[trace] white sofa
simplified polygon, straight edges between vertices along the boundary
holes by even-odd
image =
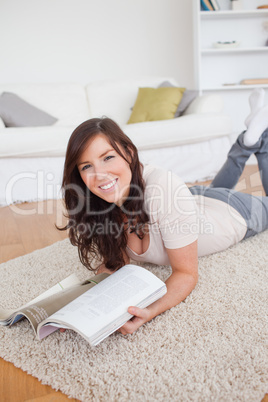
[[[6,128],[0,118],[0,205],[6,205],[11,203],[55,198],[61,197],[60,190],[65,151],[68,140],[74,128],[83,121],[93,117],[100,117],[104,115],[115,120],[138,147],[142,161],[174,170],[178,174],[187,182],[212,177],[217,171],[223,162],[231,143],[232,131],[230,118],[222,113],[223,107],[221,97],[214,95],[197,97],[190,105],[183,116],[170,120],[130,124],[126,124],[131,114],[131,108],[134,104],[139,87],[156,87],[162,82],[166,80],[177,86],[175,80],[165,77],[151,77],[142,79],[127,81],[110,81],[94,82],[84,86],[77,84],[60,84],[0,85],[0,93],[7,92],[15,93],[26,101],[44,111],[56,117],[58,121],[52,126],[35,127],[12,127]]]

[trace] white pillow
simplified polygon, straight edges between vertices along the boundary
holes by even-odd
[[[194,114],[218,113],[222,112],[224,107],[223,100],[221,96],[214,94],[210,95],[207,95],[199,96],[194,99],[186,110],[183,114],[185,115]]]
[[[2,119],[0,117],[0,129],[3,128],[5,128],[5,125]]]

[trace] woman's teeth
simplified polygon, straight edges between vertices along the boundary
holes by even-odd
[[[100,186],[101,189],[106,190],[114,186],[117,180],[116,179],[114,180],[108,184],[104,186]]]

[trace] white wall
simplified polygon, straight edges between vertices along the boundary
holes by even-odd
[[[0,46],[1,52],[0,83],[55,82],[80,82],[84,84],[96,80],[106,79],[129,78],[140,76],[157,75],[173,76],[183,85],[189,88],[193,87],[192,20],[192,0],[0,0]]]

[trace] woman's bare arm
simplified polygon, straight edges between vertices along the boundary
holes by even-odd
[[[126,334],[135,332],[141,325],[167,310],[177,305],[187,297],[195,287],[198,280],[198,265],[197,241],[185,247],[178,249],[166,249],[172,269],[172,275],[166,280],[167,292],[163,297],[144,309],[142,309],[135,307],[129,307],[128,312],[134,315],[134,317],[120,328],[120,332]]]

